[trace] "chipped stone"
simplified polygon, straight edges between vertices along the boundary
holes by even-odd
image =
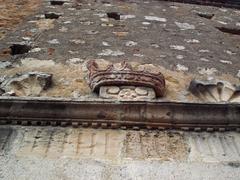
[[[87,43],[83,40],[79,39],[74,39],[70,40],[71,43],[78,44],[83,44]]]
[[[221,63],[226,64],[232,64],[232,61],[222,60],[220,60]]]
[[[144,57],[144,55],[142,54],[133,54],[133,56],[140,57]]]
[[[199,67],[198,70],[199,74],[204,75],[209,75],[207,76],[214,75],[217,71],[217,69],[215,68],[205,68]]]
[[[119,37],[123,37],[128,35],[128,32],[114,32],[112,33]]]
[[[72,50],[68,51],[70,54],[75,55],[73,54],[78,54],[80,52],[78,51],[70,51]]]
[[[195,26],[188,23],[184,23],[176,22],[174,23],[182,30],[191,30],[195,29]]]
[[[58,30],[61,32],[67,32],[68,30],[68,28],[64,27],[62,27]]]
[[[219,8],[219,10],[223,12],[227,12],[228,10],[223,8]]]
[[[236,53],[229,50],[227,50],[223,51],[230,55],[235,55]]]
[[[5,61],[1,62],[0,60],[0,69],[3,69],[12,67],[12,63],[8,61]]]
[[[23,37],[21,38],[25,41],[30,41],[32,39],[29,37]]]
[[[38,29],[34,28],[33,28],[29,30],[31,31],[30,32],[34,33],[38,32]]]
[[[80,97],[81,97],[81,93],[78,91],[73,91],[72,94],[73,98],[77,98],[76,99]]]
[[[236,76],[239,78],[240,78],[240,71],[239,69]]]
[[[107,7],[112,7],[113,5],[109,3],[104,3],[103,5]]]
[[[110,49],[106,49],[104,50],[100,53],[97,54],[100,56],[121,56],[125,54],[125,53],[119,50],[114,51]]]
[[[211,51],[204,49],[199,50],[200,53],[207,53]]]
[[[184,56],[182,55],[177,55],[176,58],[179,59],[179,60],[184,58]]]
[[[109,47],[111,45],[107,42],[103,41],[102,44],[104,46]]]
[[[33,48],[33,49],[28,52],[34,53],[39,52],[43,49],[39,48]]]
[[[0,76],[0,84],[4,82],[7,78],[7,76],[5,74],[4,76]]]
[[[176,65],[176,70],[179,71],[188,71],[189,69],[189,68],[183,65],[179,64]]]
[[[104,13],[97,13],[92,15],[97,16],[101,18],[105,17],[107,15]]]
[[[168,7],[171,7],[169,8],[175,9],[179,9],[179,7],[172,5]]]
[[[158,48],[159,48],[159,45],[154,43],[153,44],[152,42],[151,47]]]
[[[109,19],[105,18],[104,18],[99,19],[103,22],[109,22]]]
[[[11,91],[3,93],[3,94],[0,93],[1,96],[16,96],[16,94],[14,90],[11,90]],[[2,91],[1,88],[0,91]]]
[[[64,21],[63,24],[71,24],[73,22],[69,21]]]
[[[196,39],[184,39],[185,42],[190,43],[200,43],[200,41]]]
[[[225,25],[227,25],[227,23],[223,21],[216,21],[219,23]]]
[[[207,62],[209,62],[209,59],[204,58],[200,58],[200,61]]]
[[[158,57],[162,58],[166,58],[167,56],[168,55],[163,55],[163,54]]]
[[[101,26],[106,27],[113,27],[114,25],[110,23],[102,23]]]
[[[79,64],[84,62],[84,60],[80,58],[74,58],[67,60],[67,63],[72,64]]]
[[[146,22],[142,22],[143,25],[150,25],[152,23]]]
[[[170,45],[170,48],[176,50],[184,50],[186,48],[184,46],[178,45]]]
[[[28,21],[28,23],[36,23],[38,21],[34,20],[30,20],[32,21]]]
[[[86,34],[91,35],[95,35],[99,33],[98,31],[90,30],[86,31]]]
[[[71,85],[70,84],[70,81],[66,80],[65,78],[61,78],[59,81],[62,85],[67,86]]]
[[[68,8],[68,10],[72,11],[76,10],[76,8]]]
[[[134,15],[121,15],[120,18],[122,20],[124,20],[136,18],[136,16]]]
[[[44,14],[40,14],[35,16],[37,18],[45,18],[45,15]]]
[[[86,22],[81,22],[79,23],[87,26],[88,26],[92,24],[94,24],[94,22],[90,21],[84,21]]]
[[[165,22],[167,22],[166,18],[162,18],[154,16],[145,16],[145,19],[151,21]]]
[[[49,40],[48,43],[51,44],[60,44],[59,40],[57,39],[51,39],[53,40]]]
[[[128,41],[124,44],[129,47],[135,46],[139,43],[132,41]]]

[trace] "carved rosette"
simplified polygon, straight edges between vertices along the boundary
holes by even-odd
[[[163,97],[165,90],[165,81],[164,77],[155,66],[151,65],[139,65],[137,68],[132,66],[133,65],[124,61],[121,63],[115,63],[115,64],[105,61],[101,61],[93,60],[88,62],[87,67],[89,71],[89,84],[91,89],[95,92],[99,92],[100,87],[105,86],[133,86],[148,87],[153,89],[158,97]]]

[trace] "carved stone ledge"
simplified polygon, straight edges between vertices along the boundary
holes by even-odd
[[[240,103],[240,86],[233,85],[230,83],[226,81],[219,81],[215,80],[211,81],[206,81],[192,80],[190,84],[189,89],[190,92],[201,100],[205,102],[236,102]]]
[[[164,77],[161,73],[158,68],[153,65],[149,64],[133,66],[133,64],[128,63],[124,61],[121,63],[116,63],[114,64],[107,61],[98,61],[94,60],[88,62],[87,66],[89,71],[89,83],[90,87],[94,92],[99,93],[100,88],[104,86],[118,86],[121,90],[122,86],[128,86],[143,87],[152,88],[155,92],[156,97],[162,97],[165,92],[165,81]]]

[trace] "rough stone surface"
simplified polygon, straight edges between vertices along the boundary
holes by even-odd
[[[0,126],[1,134],[0,138],[1,152],[0,161],[1,179],[45,179],[49,180],[62,179],[101,179],[157,179],[161,178],[168,179],[191,179],[193,180],[212,179],[216,178],[221,180],[228,179],[239,180],[240,170],[239,161],[240,163],[239,149],[240,137],[238,133],[231,132],[221,133],[204,133],[151,131],[153,132],[139,131],[107,130],[81,129],[50,127],[36,127]]]
[[[161,71],[166,78],[167,92],[165,96],[166,100],[187,101],[196,101],[195,97],[184,94],[187,90],[188,85],[192,78],[213,77],[235,84],[239,82],[238,73],[240,68],[239,61],[239,10],[207,6],[193,5],[180,3],[152,1],[119,1],[115,0],[109,1],[85,1],[69,0],[60,5],[53,4],[49,1],[34,0],[21,2],[5,0],[0,5],[0,19],[1,29],[0,36],[5,38],[0,39],[0,62],[11,62],[13,67],[1,68],[0,76],[37,71],[52,73],[54,77],[54,87],[39,96],[64,97],[72,97],[73,91],[78,91],[82,94],[91,94],[85,78],[84,63],[89,60],[102,58],[112,62],[120,62],[124,60],[128,62],[138,62],[142,64],[154,64],[161,68]],[[29,44],[31,49],[26,53],[12,56],[10,47],[15,43],[20,44],[25,43]],[[38,60],[39,64],[47,63],[46,66],[35,66],[30,69],[26,64],[21,63],[22,59],[31,59]],[[108,11],[120,14],[120,20],[116,20],[107,16]],[[59,83],[63,78],[69,82],[68,86]],[[54,68],[50,67],[46,60],[50,60],[55,63]],[[75,83],[75,79],[82,79],[81,83]],[[76,63],[75,58],[82,59]],[[69,77],[65,77],[68,71]],[[17,11],[21,7],[22,11]]]

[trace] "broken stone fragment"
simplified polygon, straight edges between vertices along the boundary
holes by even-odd
[[[49,40],[48,43],[51,44],[60,44],[59,40],[57,39],[51,39],[53,40]]]
[[[145,20],[153,21],[162,22],[167,22],[166,18],[162,18],[154,16],[145,16]]]
[[[119,50],[114,51],[110,49],[105,49],[104,51],[103,49],[101,53],[98,53],[99,56],[121,56],[125,54],[125,53]]]
[[[189,70],[189,68],[183,65],[179,64],[176,65],[176,70],[179,71],[184,71],[184,72]]]
[[[139,43],[132,41],[128,41],[124,44],[128,47],[130,47],[135,46]]]
[[[215,68],[210,68],[198,67],[197,70],[198,68],[198,73],[202,75],[208,76],[212,76],[213,75],[217,72],[219,71]]]
[[[0,85],[0,89],[1,89],[6,93],[10,92],[14,92],[16,95],[17,96],[39,96],[42,91],[45,90],[46,90],[51,86],[52,82],[52,74],[49,74],[41,72],[27,72],[29,73],[21,74],[16,74],[15,76],[5,79]]]
[[[190,84],[189,89],[190,92],[201,100],[205,102],[240,102],[240,86],[237,86],[230,83],[226,81],[214,80],[208,81],[192,80]]]
[[[135,15],[121,15],[120,18],[122,20],[132,19],[136,17]]]
[[[84,62],[84,60],[79,58],[74,58],[67,60],[67,63],[72,64],[79,64]]]
[[[184,23],[176,22],[175,23],[180,29],[181,30],[191,30],[195,29],[195,26],[188,23]]]

